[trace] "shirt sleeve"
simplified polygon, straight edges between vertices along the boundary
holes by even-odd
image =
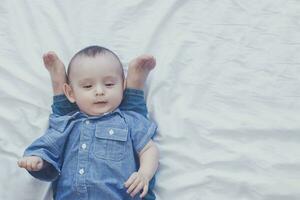
[[[63,159],[63,155],[64,147],[68,137],[68,131],[65,131],[63,127],[57,127],[57,125],[63,124],[61,119],[57,120],[56,117],[51,116],[49,122],[49,127],[46,131],[44,135],[34,141],[24,152],[24,156],[37,156],[41,158],[47,162],[46,167],[39,171],[28,171],[31,175],[38,179],[46,181],[53,181],[59,176],[62,163]]]
[[[137,113],[133,112],[128,112],[130,116],[130,133],[133,145],[133,146],[138,154],[150,140],[155,136],[157,128],[156,124],[152,121]]]
[[[60,94],[62,95],[57,95],[53,97],[52,111],[54,113],[61,116],[66,115],[75,111],[79,111],[79,109],[76,103],[72,103],[68,100],[64,94]]]

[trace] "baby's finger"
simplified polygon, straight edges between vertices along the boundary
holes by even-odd
[[[26,160],[26,167],[25,168],[30,171],[32,171],[32,163],[28,160]]]
[[[43,161],[39,161],[37,164],[36,169],[38,171],[42,169],[43,167]]]
[[[41,169],[39,167],[41,163],[40,162],[39,160],[35,160],[33,161],[32,162],[32,171],[38,171]]]
[[[32,161],[31,162],[31,171],[36,171],[36,162]]]
[[[134,197],[137,193],[141,191],[143,187],[143,183],[141,182],[140,182],[133,191],[132,193],[131,191],[131,195],[130,193],[131,197]]]
[[[135,179],[137,174],[135,173],[133,173],[125,183],[125,187],[127,188],[132,184]]]
[[[145,186],[144,184],[143,191],[140,196],[140,198],[141,198],[145,197],[148,192],[148,184],[146,184]]]
[[[20,159],[17,163],[20,168],[24,168],[25,163],[24,160],[25,159]]]
[[[134,181],[130,186],[127,191],[127,193],[131,193],[137,186],[140,182],[138,179],[135,179]]]

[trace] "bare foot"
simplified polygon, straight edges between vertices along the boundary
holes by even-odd
[[[48,52],[43,55],[43,59],[45,67],[48,71],[49,72],[52,83],[52,86],[54,95],[63,94],[63,84],[66,83],[67,79],[65,68],[64,64],[62,62],[58,57],[55,52],[50,52],[52,51]]]
[[[143,54],[132,60],[129,64],[127,76],[127,83],[126,88],[142,89],[144,88],[145,82],[147,78],[150,71],[155,67],[156,63],[156,62],[155,58],[151,55],[147,54]]]
[[[29,171],[39,171],[43,168],[44,162],[40,157],[36,156],[30,156],[28,157],[24,157],[18,161],[18,165],[20,168],[24,168],[28,170]]]

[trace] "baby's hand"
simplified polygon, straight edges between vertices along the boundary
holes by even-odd
[[[140,198],[142,198],[147,194],[148,190],[149,181],[142,173],[138,172],[134,172],[125,183],[125,187],[128,188],[127,191],[127,193],[130,193],[130,196],[133,197],[140,191],[143,190],[142,195],[141,193]]]
[[[18,161],[18,165],[20,168],[24,168],[28,170],[29,171],[39,171],[43,168],[44,162],[40,157],[36,156],[30,156],[28,157],[24,157]]]

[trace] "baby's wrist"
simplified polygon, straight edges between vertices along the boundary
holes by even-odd
[[[48,162],[42,159],[42,169],[44,169],[50,166],[51,164]]]
[[[152,178],[151,175],[140,169],[138,172],[148,183],[151,179]]]

